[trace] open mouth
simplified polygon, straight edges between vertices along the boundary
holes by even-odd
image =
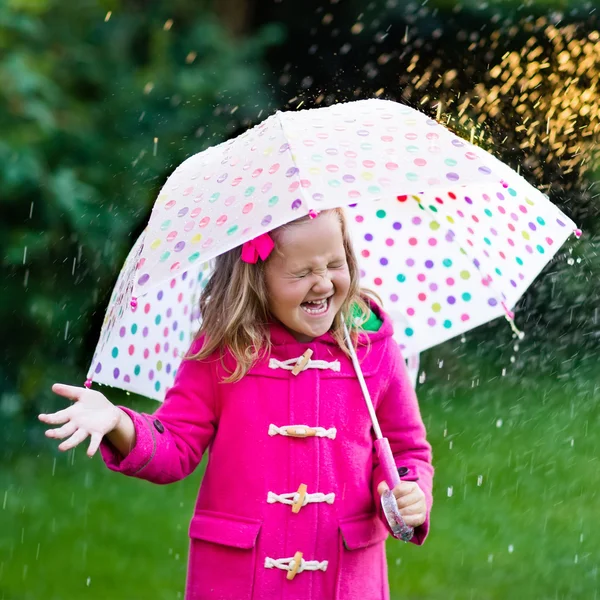
[[[300,305],[304,312],[310,315],[315,316],[320,316],[326,314],[328,311],[329,306],[331,297],[317,301],[309,302],[305,302]]]

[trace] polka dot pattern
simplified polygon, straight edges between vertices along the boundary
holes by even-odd
[[[135,309],[127,300],[131,287],[125,278],[132,273],[131,263],[137,261],[142,240],[140,239],[130,254],[113,293],[103,326],[101,337],[87,377],[96,382],[127,390],[162,401],[167,390],[171,386],[182,357],[187,350],[199,325],[199,315],[196,307],[200,292],[206,283],[209,270],[207,264],[167,280],[160,288],[156,288],[140,299]]]
[[[481,206],[472,186],[486,190],[491,202],[511,203],[511,210],[502,214],[508,219],[518,219],[517,237],[542,231],[553,219],[547,215],[522,213],[524,187],[530,189],[529,197],[542,196],[510,169],[486,152],[459,138],[441,125],[414,109],[393,101],[370,99],[307,110],[280,112],[239,136],[195,155],[183,162],[168,179],[157,198],[147,229],[147,239],[134,278],[134,296],[140,296],[163,281],[187,270],[198,261],[204,262],[263,233],[310,212],[357,203],[384,202],[376,208],[377,219],[389,219],[392,198],[401,204],[410,200],[413,194],[426,194],[424,210],[441,213],[448,208],[447,190],[455,190],[463,206],[457,216],[490,229],[498,215],[493,206]],[[439,243],[439,236],[431,235],[423,244],[433,247]],[[505,181],[509,182],[501,191],[489,187]],[[432,231],[439,225],[430,223]],[[488,235],[489,246],[494,239]]]
[[[177,368],[176,354],[188,348],[191,332],[189,309],[207,260],[309,212],[346,205],[363,285],[378,291],[395,323],[396,339],[406,353],[420,352],[501,315],[511,308],[576,227],[542,194],[503,163],[412,108],[391,101],[372,99],[307,110],[278,113],[236,138],[190,157],[169,177],[157,199],[143,240],[136,243],[115,287],[91,371],[94,379],[161,399]],[[138,299],[135,310],[130,307],[131,297]]]
[[[417,194],[390,194],[390,200],[372,205],[359,203],[347,209],[350,227],[360,265],[362,285],[378,292],[395,323],[395,338],[407,354],[418,353],[504,314],[513,306],[560,246],[573,231],[574,225],[540,193],[513,174],[511,186],[503,180],[468,188],[451,186],[445,192],[428,190]]]

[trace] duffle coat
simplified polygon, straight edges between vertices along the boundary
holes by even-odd
[[[186,600],[301,600],[379,600],[389,598],[385,545],[387,534],[375,488],[383,478],[374,453],[371,422],[351,360],[341,351],[330,332],[308,343],[298,342],[282,325],[273,322],[270,327],[272,350],[270,356],[255,365],[238,383],[219,383],[225,374],[219,357],[202,361],[184,360],[162,406],[153,414],[140,414],[122,406],[135,422],[136,444],[124,459],[105,441],[100,450],[109,469],[163,485],[182,479],[195,469],[207,449],[210,454],[189,529],[190,545],[186,591]],[[392,323],[381,309],[373,308],[383,321],[379,331],[362,334],[358,355],[384,436],[389,438],[397,466],[403,470],[405,480],[416,480],[426,495],[428,510],[427,523],[417,528],[413,543],[421,544],[428,533],[432,483],[431,448],[427,442],[418,404],[397,344],[392,340]],[[314,352],[307,367],[295,376],[284,362],[302,356],[308,348]],[[203,344],[200,338],[190,348],[195,353]]]

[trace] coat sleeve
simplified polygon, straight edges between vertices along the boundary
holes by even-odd
[[[165,484],[181,480],[194,471],[215,434],[217,423],[216,395],[213,365],[207,361],[189,360],[184,359],[179,367],[173,386],[167,393],[164,402],[154,414],[141,414],[125,407],[121,407],[133,420],[136,438],[134,447],[125,458],[107,441],[103,441],[100,448],[102,457],[109,469],[114,471],[160,484]],[[196,341],[192,346],[192,351],[197,351],[196,345]]]
[[[396,466],[406,473],[400,477],[405,481],[416,481],[426,496],[427,516],[424,524],[416,528],[412,542],[420,546],[427,536],[429,529],[429,521],[432,502],[432,486],[433,474],[431,446],[426,439],[426,432],[420,413],[417,397],[411,384],[403,358],[396,342],[391,337],[388,343],[386,360],[389,366],[388,384],[376,408],[376,412],[383,435],[389,439]],[[381,512],[377,487],[385,478],[374,452],[373,492],[381,518],[386,519]]]

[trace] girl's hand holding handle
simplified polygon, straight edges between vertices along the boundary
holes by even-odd
[[[68,438],[58,446],[59,450],[64,451],[74,448],[85,440],[89,435],[91,439],[87,452],[88,456],[92,457],[97,451],[105,435],[123,456],[127,455],[135,442],[135,431],[133,423],[128,415],[110,402],[104,395],[99,392],[85,388],[55,383],[52,387],[53,392],[74,402],[67,408],[51,414],[39,414],[39,420],[50,425],[61,425],[61,427],[45,431],[47,437],[59,439]]]
[[[427,511],[425,497],[424,493],[415,481],[402,481],[392,489],[399,511],[407,525],[413,527],[417,527],[425,523]],[[378,491],[381,496],[388,488],[387,482],[383,481],[378,485]]]

